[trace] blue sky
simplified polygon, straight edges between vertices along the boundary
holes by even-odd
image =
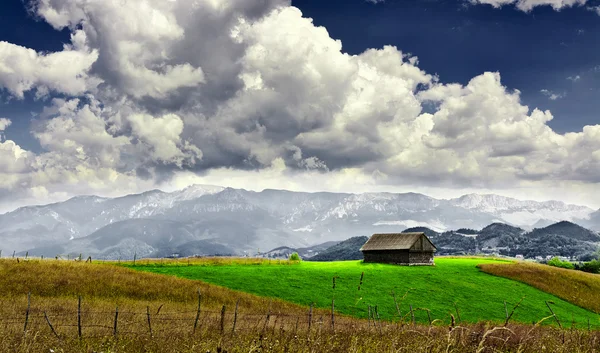
[[[9,154],[3,174],[10,183],[0,184],[0,206],[3,196],[31,201],[56,199],[82,193],[118,194],[158,187],[182,187],[194,182],[218,183],[227,178],[233,186],[259,189],[272,186],[313,191],[315,174],[323,178],[322,189],[337,191],[421,191],[443,196],[482,191],[539,199],[553,198],[599,206],[590,192],[600,183],[600,136],[596,132],[600,117],[600,1],[572,0],[472,0],[388,0],[377,3],[359,0],[250,0],[246,2],[202,0],[194,9],[186,1],[130,1],[126,7],[78,0],[5,0],[0,9],[0,99],[0,135]],[[393,141],[401,134],[411,146]]]

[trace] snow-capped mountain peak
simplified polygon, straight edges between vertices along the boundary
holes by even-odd
[[[221,192],[225,189],[224,187],[211,185],[194,184],[183,189],[183,190],[172,192],[176,195],[178,200],[192,200],[201,197],[205,195],[210,195],[215,194]]]
[[[455,199],[451,199],[450,202],[457,206],[469,209],[475,209],[489,211],[498,211],[516,209],[530,209],[534,210],[542,208],[548,209],[575,210],[583,211],[591,213],[595,210],[588,208],[590,207],[567,204],[561,201],[544,201],[520,200],[513,198],[492,194],[467,194]]]
[[[595,211],[589,207],[569,204],[559,201],[546,201],[542,202],[529,200],[523,200],[491,194],[469,194],[449,201],[452,205],[463,208],[496,215],[501,221],[511,224],[527,228],[542,227],[558,221],[566,220],[570,221],[583,220],[588,220]]]

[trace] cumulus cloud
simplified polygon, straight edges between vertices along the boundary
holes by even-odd
[[[434,158],[444,162],[434,166],[444,169],[442,174],[456,173],[455,181],[462,179],[485,186],[517,183],[521,181],[536,180],[582,180],[595,183],[600,181],[598,162],[594,154],[600,147],[600,143],[593,138],[600,126],[586,126],[580,133],[557,134],[547,124],[553,117],[549,111],[532,110],[520,103],[520,91],[509,92],[501,83],[499,74],[486,73],[472,79],[466,87],[444,85],[433,87],[420,95],[422,99],[432,99],[441,102],[438,111],[431,116],[432,130],[422,138],[424,144],[434,151]],[[434,165],[433,159],[425,165]]]
[[[33,125],[33,133],[45,151],[37,154],[24,150],[9,139],[0,145],[1,188],[30,197],[50,198],[65,194],[133,192],[146,188],[201,180],[235,186],[263,179],[297,190],[317,183],[326,189],[352,188],[351,178],[362,180],[357,185],[364,189],[409,187],[419,190],[419,185],[450,189],[482,188],[486,190],[519,186],[548,188],[544,183],[590,185],[600,182],[600,126],[588,126],[577,132],[559,135],[548,126],[553,114],[523,105],[518,91],[503,86],[499,73],[487,72],[475,77],[465,85],[443,82],[419,68],[418,58],[389,45],[351,56],[343,51],[342,42],[332,39],[325,28],[316,26],[285,0],[250,1],[202,0],[194,1],[132,0],[123,5],[114,1],[36,0],[33,11],[57,29],[67,28],[74,33],[71,42],[62,52],[42,54],[6,43],[7,47],[33,57],[31,69],[16,71],[0,83],[17,98],[30,89],[47,94],[59,91],[63,97],[52,99]],[[536,5],[554,4],[555,8],[577,5],[578,1],[522,1],[515,4],[524,10]],[[89,65],[73,65],[69,74],[54,79],[69,62],[69,53],[90,59]],[[57,54],[52,71],[44,60]],[[498,0],[496,6],[514,2]]]
[[[3,189],[14,186],[19,180],[19,174],[28,170],[27,162],[33,155],[19,147],[14,141],[8,140],[5,141],[4,132],[7,127],[11,125],[11,120],[4,118],[0,118],[0,190]]]
[[[495,8],[499,8],[506,5],[515,5],[516,8],[522,11],[527,12],[531,11],[534,8],[540,6],[551,6],[554,10],[559,11],[564,8],[576,6],[582,6],[586,4],[587,0],[468,0],[473,4],[487,4],[492,6]]]
[[[196,158],[201,158],[202,156],[200,149],[186,141],[181,141],[181,134],[184,128],[183,121],[177,115],[171,114],[156,118],[149,115],[141,114],[129,115],[128,119],[131,124],[132,132],[133,136],[138,137],[141,142],[147,145],[150,149],[150,153],[153,160],[174,164],[181,167],[184,161],[193,166]],[[191,153],[186,155],[186,151]]]
[[[99,81],[88,74],[91,67],[98,58],[98,51],[89,49],[85,44],[86,40],[85,33],[81,31],[75,31],[72,36],[72,44],[65,46],[63,51],[49,54],[38,53],[34,50],[6,42],[0,40],[0,88],[4,88],[13,96],[22,99],[25,92],[35,89],[38,96],[46,96],[50,91],[72,95],[77,95],[85,92],[97,85]]]
[[[7,127],[11,125],[11,121],[9,119],[5,118],[0,118],[0,131],[4,131]]]

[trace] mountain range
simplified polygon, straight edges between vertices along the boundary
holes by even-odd
[[[531,259],[546,260],[555,256],[566,257],[572,260],[587,261],[599,257],[600,234],[594,232],[568,221],[562,221],[543,228],[537,228],[531,231],[501,223],[494,223],[480,230],[468,229],[461,229],[439,233],[426,227],[414,227],[405,229],[401,232],[424,232],[437,247],[436,255],[479,255],[483,254],[500,255],[515,257],[520,256]],[[287,258],[293,252],[298,252],[305,259],[311,261],[326,261],[359,260],[364,259],[360,249],[368,239],[365,235],[351,238],[328,247],[320,246],[318,252],[313,251],[307,252],[300,249],[282,248],[278,250],[265,253],[265,257],[274,258]]]
[[[483,253],[510,256],[521,255],[526,258],[561,256],[583,260],[594,255],[600,243],[600,234],[568,221],[563,221],[541,228],[536,228],[530,231],[517,227],[501,223],[493,223],[478,231],[466,230],[448,231],[440,233],[422,227],[405,229],[405,232],[421,231],[426,233],[436,246],[439,254],[445,255],[468,254],[479,254]]]
[[[415,193],[308,193],[279,190],[266,190],[258,192],[216,186],[194,185],[182,190],[168,193],[158,190],[115,198],[88,196],[76,197],[63,202],[40,206],[28,206],[0,215],[0,248],[7,254],[13,252],[27,252],[31,255],[83,254],[109,259],[151,256],[167,256],[176,253],[182,256],[224,254],[251,255],[282,246],[301,248],[332,241],[340,241],[351,237],[369,235],[376,232],[397,232],[406,228],[418,226],[426,227],[440,234],[451,229],[482,229],[491,224],[500,223],[528,230],[544,227],[562,221],[569,221],[596,230],[600,229],[600,211],[583,206],[572,205],[557,201],[540,202],[519,200],[502,196],[472,194],[453,199],[438,199]]]

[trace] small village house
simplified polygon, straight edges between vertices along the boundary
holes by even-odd
[[[424,233],[420,232],[412,233],[397,233],[373,234],[367,242],[362,246],[360,250],[363,254],[365,263],[381,263],[407,265],[434,265],[434,254],[436,247]]]

